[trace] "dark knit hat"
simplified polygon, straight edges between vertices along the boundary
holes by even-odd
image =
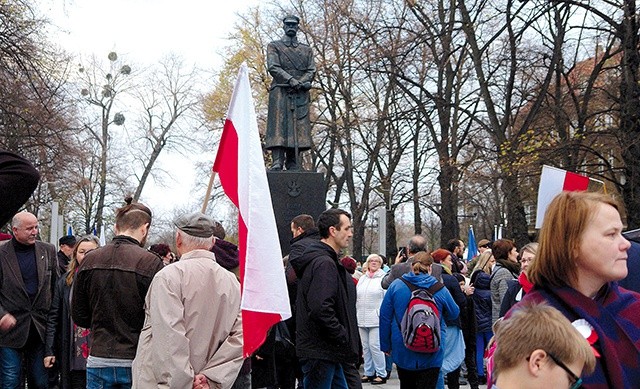
[[[61,245],[74,246],[76,243],[76,237],[73,235],[69,235],[59,238],[59,245]]]
[[[348,256],[344,256],[340,261],[343,266],[350,274],[354,274],[357,267],[357,264],[354,258]]]

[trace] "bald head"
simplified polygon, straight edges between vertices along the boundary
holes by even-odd
[[[409,242],[407,247],[409,256],[412,256],[418,253],[418,252],[427,251],[426,248],[427,242],[425,238],[421,235],[414,235],[409,241]]]
[[[15,238],[18,242],[27,245],[31,245],[35,244],[39,232],[38,225],[38,220],[36,216],[28,212],[20,212],[13,217],[12,222],[12,231]]]

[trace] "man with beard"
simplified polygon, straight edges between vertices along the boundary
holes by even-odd
[[[154,275],[165,266],[156,254],[142,248],[145,244],[152,218],[152,214],[149,208],[139,203],[132,203],[132,198],[127,198],[125,206],[117,210],[115,228],[116,235],[110,243],[87,254],[77,273],[73,286],[72,309],[73,320],[78,326],[91,329],[93,339],[89,356],[87,360],[87,389],[109,387],[130,388],[132,384],[131,377],[131,365],[136,353],[139,337],[144,321],[144,300]]]

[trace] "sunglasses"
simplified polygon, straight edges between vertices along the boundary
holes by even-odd
[[[547,353],[552,360],[568,374],[572,381],[572,385],[571,383],[570,389],[577,389],[580,387],[582,383],[582,379],[574,374],[567,366],[552,354],[548,352]]]

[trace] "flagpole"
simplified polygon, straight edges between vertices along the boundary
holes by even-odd
[[[201,211],[204,215],[206,212],[206,210],[212,190],[213,184],[216,174],[216,172],[212,170],[212,174],[211,174],[204,200]]]

